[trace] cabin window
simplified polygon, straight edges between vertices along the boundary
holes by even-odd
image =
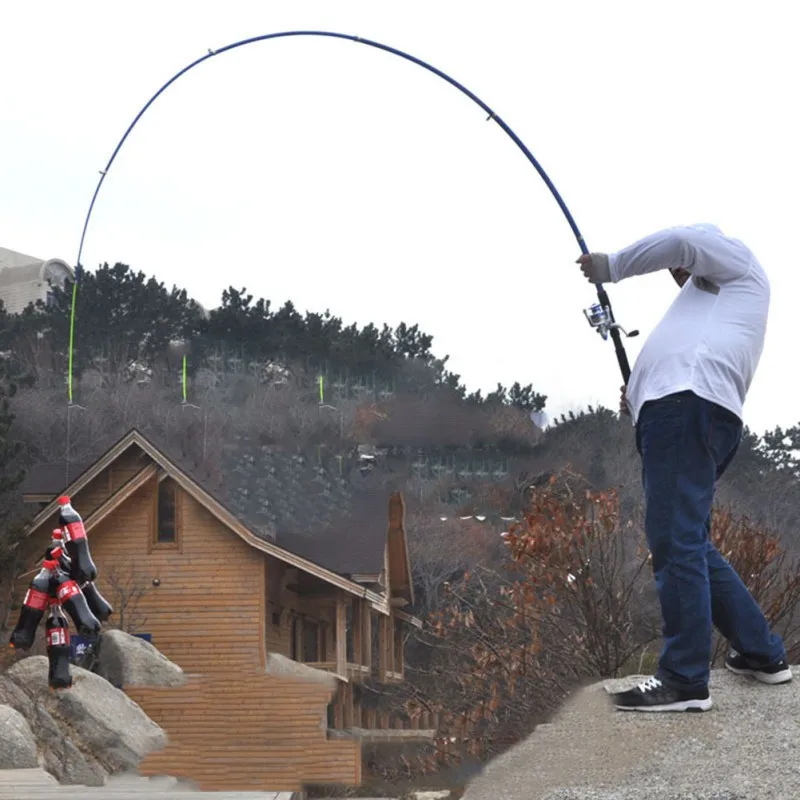
[[[305,662],[316,662],[321,660],[319,654],[319,637],[320,631],[318,623],[305,619],[303,629],[303,647],[302,660]]]
[[[177,540],[176,485],[169,477],[159,482],[157,492],[156,539],[156,544],[175,544]]]

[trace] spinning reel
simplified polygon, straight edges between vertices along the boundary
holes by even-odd
[[[605,342],[608,338],[611,330],[620,330],[627,338],[632,338],[639,335],[639,330],[634,330],[629,333],[619,324],[614,321],[609,306],[605,306],[599,303],[596,303],[583,311],[589,323],[600,335]]]

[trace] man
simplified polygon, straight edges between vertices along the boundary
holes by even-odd
[[[584,276],[592,283],[612,282],[667,269],[682,289],[643,347],[620,400],[632,417],[641,458],[646,506],[645,527],[662,615],[663,646],[656,675],[631,690],[612,696],[616,709],[648,711],[706,711],[713,706],[708,688],[713,623],[733,647],[725,666],[736,674],[751,676],[769,685],[792,680],[782,639],[770,631],[765,616],[734,570],[710,542],[710,523],[715,483],[733,459],[743,434],[742,407],[762,352],[770,299],[770,285],[764,270],[750,250],[712,224],[667,229],[647,237],[614,254],[592,253],[578,258]]]

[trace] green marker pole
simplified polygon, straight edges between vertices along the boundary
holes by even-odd
[[[320,403],[321,404],[325,403],[324,402],[324,391],[323,387],[324,379],[322,375],[320,375],[319,378]]]
[[[184,353],[183,359],[182,372],[182,390],[183,402],[186,403],[187,399],[187,357]]]

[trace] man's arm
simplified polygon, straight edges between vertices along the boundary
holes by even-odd
[[[610,281],[616,283],[627,278],[666,269],[682,268],[694,275],[706,278],[716,284],[722,284],[743,276],[750,268],[750,253],[741,245],[708,228],[696,227],[680,227],[663,230],[648,236],[609,256]]]

